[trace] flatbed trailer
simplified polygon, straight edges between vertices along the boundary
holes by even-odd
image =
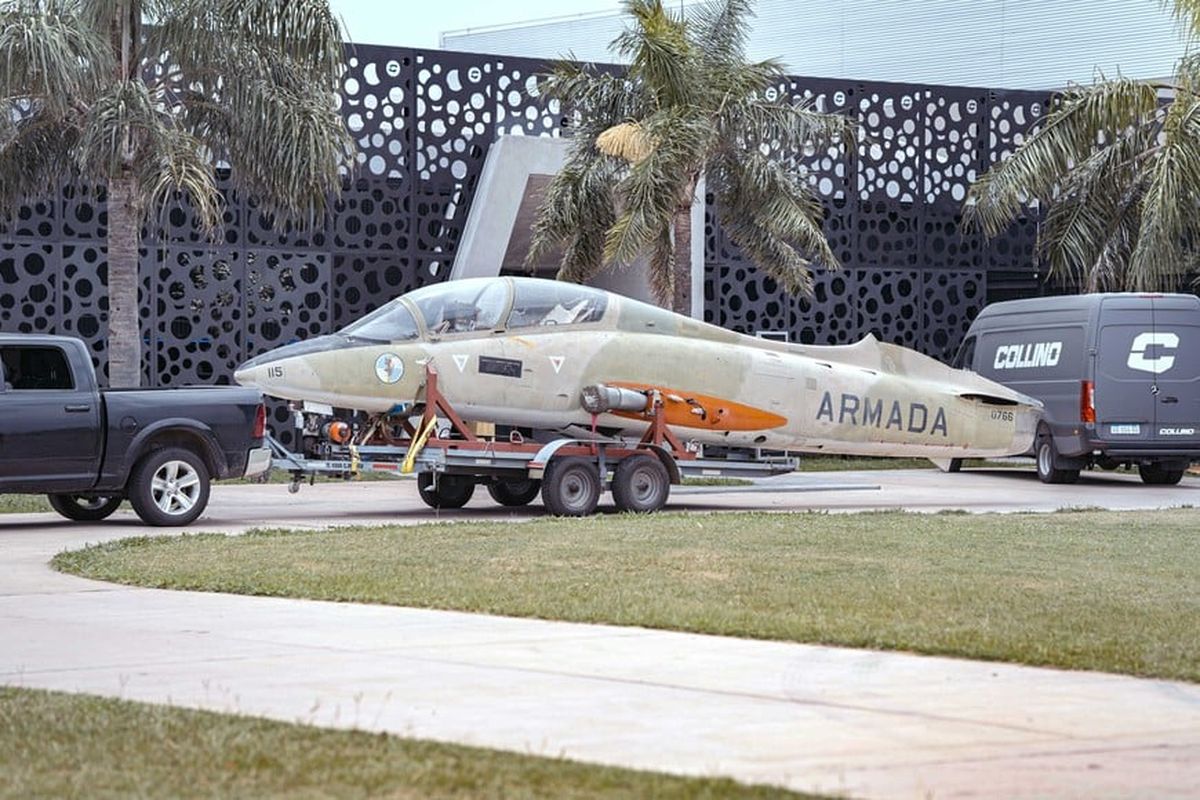
[[[651,513],[665,506],[671,487],[687,477],[763,478],[795,471],[797,460],[789,457],[747,458],[705,458],[701,449],[684,443],[664,422],[661,399],[648,394],[647,430],[639,440],[602,436],[593,429],[588,437],[560,437],[547,442],[530,441],[515,431],[505,438],[479,436],[458,414],[438,389],[436,369],[427,365],[426,396],[422,414],[367,426],[352,442],[320,442],[319,453],[295,454],[273,437],[267,437],[273,454],[272,466],[292,474],[291,492],[298,491],[303,482],[319,475],[349,479],[369,473],[416,477],[421,498],[433,508],[456,508],[467,504],[478,485],[484,485],[494,500],[505,506],[524,506],[541,494],[549,512],[564,516],[585,516],[594,512],[605,489],[611,491],[615,505],[622,510]],[[310,413],[297,409],[299,427],[303,432],[319,430]]]

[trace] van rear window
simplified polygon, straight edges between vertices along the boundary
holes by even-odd
[[[1200,372],[1200,326],[1157,322],[1105,325],[1101,329],[1098,363],[1100,373],[1120,381],[1173,380],[1193,380]]]

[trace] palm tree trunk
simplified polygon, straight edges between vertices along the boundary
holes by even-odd
[[[691,294],[692,290],[692,240],[691,207],[690,205],[677,207],[673,220],[673,240],[675,257],[673,261],[673,284],[672,311],[689,316],[692,312]]]
[[[142,217],[141,200],[135,178],[129,177],[111,178],[108,184],[108,282],[109,312],[108,327],[109,385],[113,387],[136,387],[140,385],[141,371],[141,338],[139,328],[138,275],[140,227]]]

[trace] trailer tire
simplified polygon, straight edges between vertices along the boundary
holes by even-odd
[[[649,513],[659,510],[666,504],[670,490],[670,478],[666,468],[658,457],[651,455],[639,455],[628,457],[620,461],[615,470],[612,485],[612,492],[615,505],[619,510],[637,513]]]
[[[1139,473],[1143,482],[1148,485],[1175,485],[1180,482],[1184,473],[1183,469],[1171,469],[1159,463],[1139,464]]]
[[[185,448],[172,447],[150,451],[133,469],[127,488],[128,498],[135,511],[145,524],[156,526],[188,525],[205,510],[210,494],[211,482],[209,471],[203,459],[197,454]]]
[[[454,509],[461,508],[469,502],[475,492],[475,484],[472,478],[465,476],[442,474],[435,483],[433,472],[423,472],[418,477],[418,488],[421,499],[430,507],[436,509]]]
[[[544,505],[550,513],[557,516],[578,517],[591,515],[597,507],[602,489],[597,465],[588,459],[580,457],[565,457],[551,460],[544,472],[541,489]]]
[[[487,490],[490,495],[498,504],[508,507],[517,507],[526,506],[536,498],[541,489],[541,482],[535,479],[527,478],[508,479],[498,478],[487,485]]]
[[[52,494],[47,496],[51,507],[62,516],[68,519],[76,521],[99,521],[105,519],[117,510],[124,498],[120,496],[97,496],[92,497],[77,495]]]

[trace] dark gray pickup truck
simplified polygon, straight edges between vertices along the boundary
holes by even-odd
[[[56,511],[73,520],[92,521],[106,518],[127,498],[142,521],[152,525],[185,525],[197,518],[207,505],[211,480],[260,475],[270,467],[270,451],[263,446],[265,411],[258,391],[232,387],[206,387],[158,390],[100,390],[86,346],[78,340],[57,336],[0,334],[0,493],[45,493]]]

